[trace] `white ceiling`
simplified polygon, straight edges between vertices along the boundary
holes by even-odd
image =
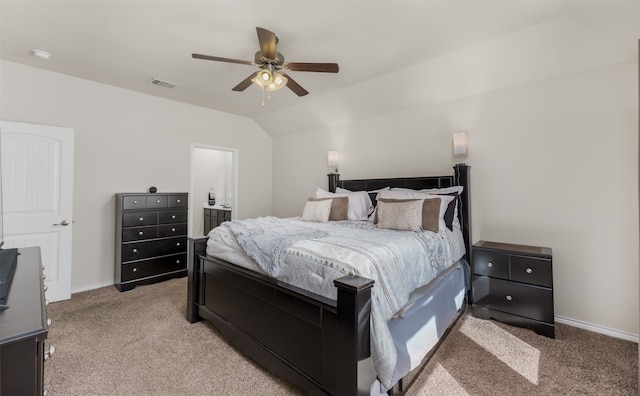
[[[541,72],[547,66],[536,65],[537,71],[513,77],[510,84],[537,79],[637,57],[637,40],[640,36],[640,1],[327,1],[77,1],[2,1],[0,5],[0,58],[6,60],[162,97],[252,118],[273,136],[347,122],[351,118],[403,106],[404,99],[427,91],[424,84],[432,84],[425,72],[451,68],[442,59],[452,60],[458,54],[467,54],[462,63],[475,63],[448,87],[440,87],[444,97],[476,94],[483,90],[471,77],[478,69],[472,51],[495,52],[500,59],[506,51],[515,58],[509,69],[521,68],[528,55],[535,54],[536,62],[544,55],[552,63],[565,58],[561,64],[553,64],[554,72]],[[265,106],[261,107],[261,91],[253,85],[241,93],[230,90],[255,70],[252,66],[191,59],[193,52],[251,61],[258,48],[256,25],[274,31],[279,37],[278,49],[289,62],[337,62],[341,68],[339,74],[288,72],[296,81],[311,93],[300,98],[286,88],[274,93]],[[507,82],[510,77],[499,70],[505,59],[488,63],[482,79],[492,70]],[[178,84],[173,90],[148,84],[152,77]],[[38,48],[54,54],[48,62],[32,56],[30,50]]]

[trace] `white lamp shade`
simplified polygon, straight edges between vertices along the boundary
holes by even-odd
[[[339,165],[339,152],[337,151],[328,151],[328,167],[333,168],[337,168]]]
[[[467,155],[468,151],[468,136],[466,131],[461,131],[463,132],[458,132],[453,134],[453,144],[454,154],[460,156]]]

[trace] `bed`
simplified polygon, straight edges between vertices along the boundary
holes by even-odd
[[[333,278],[334,291],[330,294],[305,289],[277,279],[234,260],[227,260],[207,254],[208,237],[189,239],[187,320],[192,323],[204,319],[210,322],[235,346],[253,360],[275,374],[297,385],[309,394],[355,395],[404,394],[466,307],[465,298],[468,294],[470,250],[469,166],[460,164],[455,166],[453,175],[424,177],[356,180],[339,180],[337,175],[329,175],[329,190],[374,191],[388,187],[418,190],[462,186],[462,192],[456,196],[456,214],[463,244],[461,253],[465,257],[438,274],[424,288],[428,293],[405,307],[403,312],[386,321],[397,354],[393,366],[380,375],[380,340],[371,333],[378,333],[381,315],[376,315],[380,293],[374,292],[374,281],[358,275],[347,275]],[[419,355],[410,344],[418,344]]]

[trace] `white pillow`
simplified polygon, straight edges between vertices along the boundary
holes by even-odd
[[[398,191],[408,191],[424,193],[437,195],[452,194],[456,193],[461,194],[463,190],[463,186],[450,186],[452,187],[438,188],[434,188],[417,190],[405,188],[391,188],[391,190]]]
[[[456,197],[447,195],[437,195],[429,194],[413,190],[396,190],[392,189],[387,191],[381,191],[378,196],[378,198],[401,199],[429,199],[440,198],[441,200],[440,207],[439,226],[439,230],[443,230],[447,227],[444,219],[444,215],[449,204]]]
[[[373,210],[373,205],[367,191],[345,192],[337,194],[329,192],[320,188],[317,188],[315,196],[317,198],[349,197],[348,216],[347,214],[348,220],[367,220],[369,215]]]
[[[328,200],[314,201],[309,200],[306,204],[303,211],[302,218],[304,221],[319,222],[327,222],[331,211],[332,203],[332,199],[326,199]]]

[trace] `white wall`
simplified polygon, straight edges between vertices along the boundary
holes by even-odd
[[[8,62],[2,61],[0,65],[0,119],[11,121],[69,127],[75,129],[75,168],[72,282],[72,291],[114,282],[114,211],[115,207],[114,194],[118,192],[145,192],[151,186],[157,186],[159,192],[189,191],[189,161],[190,143],[194,143],[238,149],[238,194],[239,218],[271,214],[271,138],[251,120],[203,108],[172,101]]]
[[[637,62],[633,61],[436,104],[422,104],[325,129],[274,138],[273,145],[274,170],[273,190],[274,216],[300,216],[307,197],[312,195],[318,186],[326,188],[326,156],[328,150],[339,150],[341,157],[340,173],[342,179],[376,177],[451,174],[453,162],[451,133],[461,130],[469,131],[472,186],[472,241],[483,239],[523,244],[548,246],[553,248],[555,315],[632,338],[638,336],[638,129]]]

